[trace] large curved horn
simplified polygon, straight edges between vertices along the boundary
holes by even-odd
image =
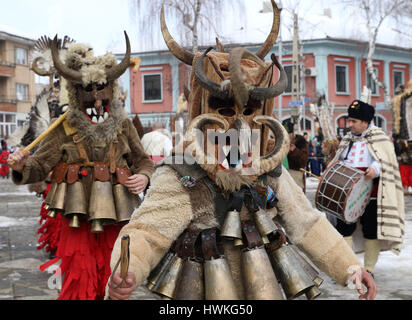
[[[283,68],[279,63],[274,54],[273,55],[272,53],[271,58],[273,62],[279,70],[280,72],[280,76],[278,81],[275,85],[268,88],[254,88],[250,93],[251,97],[257,100],[263,100],[272,98],[278,96],[283,93],[286,89],[288,85],[288,82],[287,75]]]
[[[191,52],[183,48],[174,40],[170,34],[165,21],[164,8],[163,4],[162,6],[161,13],[161,31],[165,42],[167,46],[174,56],[184,63],[189,65],[192,66],[195,55]]]
[[[209,114],[203,114],[198,116],[191,121],[188,126],[186,132],[184,139],[186,142],[190,142],[195,143],[195,148],[197,155],[204,159],[205,157],[203,145],[203,141],[200,143],[197,137],[196,133],[203,130],[203,127],[208,124],[217,124],[226,132],[229,128],[229,124],[226,119],[222,116],[215,114],[207,113]]]
[[[40,69],[37,64],[38,62],[42,57],[38,57],[34,59],[32,63],[32,69],[37,75],[42,76],[49,76],[53,73],[51,71],[47,71],[43,70]]]
[[[272,28],[267,38],[261,47],[257,52],[256,55],[262,59],[263,60],[268,53],[272,48],[276,41],[278,36],[280,23],[280,13],[278,8],[274,0],[271,0],[272,5],[274,14]]]
[[[215,96],[221,98],[221,99],[225,99],[229,97],[229,91],[228,89],[223,87],[219,84],[209,79],[205,74],[203,70],[203,62],[208,52],[214,48],[210,47],[205,51],[205,52],[196,62],[194,68],[194,75],[197,81],[200,85],[200,86],[209,91]]]
[[[269,167],[274,168],[278,166],[283,160],[286,157],[290,147],[290,143],[287,131],[285,129],[279,121],[270,116],[258,115],[253,120],[255,123],[268,126],[271,129],[275,136],[275,145],[271,152],[264,156],[260,158],[261,168],[267,168]]]
[[[249,97],[249,93],[252,87],[243,80],[244,77],[242,73],[241,66],[241,59],[244,58],[251,60],[257,63],[262,67],[266,67],[262,60],[251,52],[243,48],[235,48],[230,52],[229,61],[229,69],[231,80],[231,85],[233,92],[234,97],[237,105],[241,107],[245,106],[247,104]]]
[[[130,64],[130,60],[131,50],[129,38],[125,30],[124,32],[126,44],[126,53],[122,61],[117,65],[109,69],[106,69],[106,77],[108,82],[116,79],[120,77],[126,70],[129,66]]]
[[[58,40],[57,35],[56,35],[53,40],[50,47],[54,66],[60,75],[65,78],[69,81],[77,83],[82,83],[82,75],[79,71],[73,70],[64,65],[62,61],[60,59],[58,51]]]

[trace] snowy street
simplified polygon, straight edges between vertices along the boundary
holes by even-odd
[[[57,296],[57,291],[50,288],[50,280],[51,274],[39,271],[39,266],[48,260],[48,254],[35,248],[38,237],[37,232],[39,225],[39,214],[42,200],[34,195],[29,193],[26,186],[14,186],[10,180],[0,180],[0,201],[2,205],[0,209],[0,300],[38,299],[45,300],[54,300]],[[375,279],[378,289],[377,300],[412,300],[412,196],[405,196],[406,210],[406,234],[404,243],[405,247],[399,256],[389,252],[381,252],[375,271]],[[355,291],[335,284],[329,277],[322,273],[321,277],[325,280],[321,286],[322,295],[316,299],[323,300],[357,300],[358,296]],[[307,178],[307,195],[313,204],[317,183],[317,178]],[[134,298],[147,299],[144,292],[137,290]],[[363,254],[358,254],[359,258],[363,262]],[[297,299],[307,299],[303,296]]]

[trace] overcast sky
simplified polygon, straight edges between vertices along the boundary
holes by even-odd
[[[102,54],[108,50],[117,53],[122,53],[125,49],[123,30],[127,31],[131,41],[132,51],[155,50],[166,48],[158,33],[144,36],[138,34],[137,24],[132,22],[128,0],[42,0],[38,1],[30,0],[0,0],[0,30],[36,39],[43,35],[53,37],[57,33],[60,37],[67,35],[79,42],[90,43],[95,49],[95,53]],[[358,22],[363,20],[360,15],[340,5],[338,0],[300,0],[298,11],[300,18],[301,38],[305,39],[314,38],[323,38],[327,36],[367,40],[366,31]],[[272,22],[272,13],[258,13],[263,7],[263,0],[244,0],[246,11],[242,13],[229,10],[224,15],[225,27],[222,33],[224,37],[223,42],[251,42],[256,43],[264,41]],[[409,28],[401,28],[388,20],[382,27],[378,40],[381,43],[412,48],[412,35]],[[291,15],[287,10],[282,11],[283,40],[291,40],[291,35],[287,27],[292,25]],[[166,16],[172,35],[179,41],[176,30],[176,23]],[[214,44],[215,34],[210,34],[203,44]],[[160,30],[159,16],[153,18],[156,24],[154,30]],[[283,0],[284,7],[292,4],[295,0]],[[330,15],[325,15],[326,8],[330,8]],[[237,18],[243,14],[245,18]],[[401,33],[393,30],[398,29]]]

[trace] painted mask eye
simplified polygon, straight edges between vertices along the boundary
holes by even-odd
[[[243,111],[243,115],[248,116],[252,115],[254,111],[252,108],[248,108]]]
[[[218,110],[219,114],[221,114],[223,116],[229,117],[233,117],[236,113],[232,108],[223,108]]]
[[[87,92],[91,92],[93,89],[93,85],[91,84],[89,84],[83,89]]]

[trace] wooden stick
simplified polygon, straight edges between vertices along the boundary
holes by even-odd
[[[69,112],[69,110],[57,118],[57,120],[52,123],[48,129],[47,129],[40,135],[31,143],[22,150],[24,154],[25,153],[29,152],[31,150],[38,144],[46,137],[58,126],[65,120]],[[11,161],[7,164],[12,165],[16,162],[12,161]]]
[[[316,178],[320,180],[321,180],[321,177],[313,174],[313,173],[310,172],[302,168],[301,167],[300,171],[307,173]]]
[[[128,272],[129,266],[129,247],[130,239],[129,235],[124,235],[121,240],[121,255],[120,262],[121,260],[120,270],[121,278],[125,281]]]

